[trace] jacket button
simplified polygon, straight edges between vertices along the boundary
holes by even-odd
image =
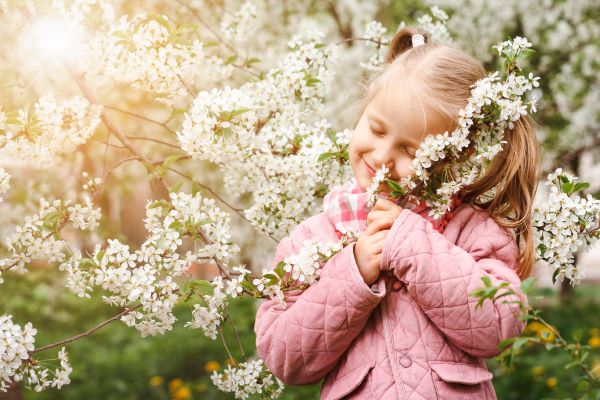
[[[401,281],[397,280],[393,282],[392,287],[394,291],[398,291],[402,286],[402,285]]]
[[[412,360],[407,356],[402,356],[399,361],[400,361],[400,365],[405,368],[407,368],[411,366],[412,364]]]

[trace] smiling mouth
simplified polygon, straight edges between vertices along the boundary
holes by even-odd
[[[374,176],[376,175],[376,171],[363,159],[363,161],[369,174],[372,176]]]

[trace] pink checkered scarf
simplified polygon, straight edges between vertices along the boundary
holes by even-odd
[[[324,198],[323,204],[324,210],[330,220],[336,228],[336,233],[340,239],[343,234],[342,229],[351,229],[362,233],[367,228],[367,215],[369,210],[367,209],[368,193],[362,190],[358,184],[355,176],[343,185],[334,187]],[[409,203],[404,207],[420,215],[431,222],[433,227],[442,233],[448,222],[453,216],[452,212],[448,212],[443,218],[436,220],[428,215],[429,207],[427,207],[425,201],[421,201],[420,204]],[[454,207],[459,206],[460,202],[455,196],[454,201]],[[382,193],[378,193],[379,197],[389,198],[388,194]]]

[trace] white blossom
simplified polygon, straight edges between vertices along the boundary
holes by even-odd
[[[222,391],[229,393],[233,393],[236,399],[245,399],[254,394],[262,394],[262,398],[274,399],[278,398],[283,391],[284,387],[283,382],[271,374],[264,366],[263,360],[259,359],[240,363],[236,367],[228,365],[222,373],[213,370],[211,377],[212,382]]]
[[[537,245],[536,252],[537,258],[548,262],[549,266],[555,270],[555,276],[560,282],[566,277],[573,286],[578,285],[585,273],[574,265],[574,254],[580,249],[584,250],[589,249],[590,245],[598,239],[598,232],[600,217],[600,200],[594,199],[589,193],[586,198],[568,193],[578,189],[578,178],[559,168],[548,175],[545,185],[550,187],[550,193],[547,200],[539,206],[534,208],[532,214],[532,224],[534,228],[534,239]],[[581,189],[587,185],[579,184]]]

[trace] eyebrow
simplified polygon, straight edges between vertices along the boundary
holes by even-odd
[[[371,112],[369,117],[367,118],[383,126],[384,129],[388,130],[388,128],[384,120],[376,114],[375,114]],[[404,139],[409,142],[413,147],[417,148],[421,145],[417,141],[406,138]]]

